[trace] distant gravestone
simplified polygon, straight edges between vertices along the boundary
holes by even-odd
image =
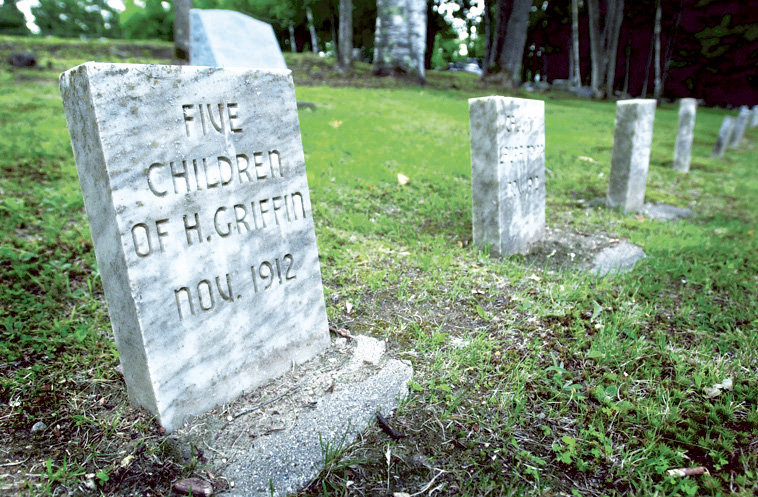
[[[175,0],[174,5],[174,28],[173,32],[174,36],[175,58],[181,61],[186,61],[189,59],[190,45],[190,11],[193,5],[193,0]]]
[[[747,106],[742,106],[735,122],[734,127],[729,146],[736,147],[740,145],[743,139],[748,126],[751,115],[750,111]]]
[[[398,72],[418,77],[423,80],[425,76],[424,69],[424,59],[426,44],[427,18],[427,2],[423,0],[377,0],[377,17],[375,35],[374,64],[374,72],[379,75],[386,75]]]
[[[192,9],[190,13],[190,64],[197,66],[232,67],[245,67],[259,69],[287,69],[281,50],[271,25],[237,12],[225,10],[214,10]]]
[[[722,122],[716,142],[714,145],[711,157],[722,157],[729,145],[734,128],[734,118],[730,116],[725,116]]]
[[[683,98],[680,102],[678,132],[675,145],[674,159],[673,166],[675,170],[682,172],[688,172],[690,168],[691,152],[694,135],[694,130],[697,105],[697,100],[693,98]]]
[[[205,68],[201,67],[87,63],[61,75],[61,91],[100,273],[130,398],[156,415],[169,432],[185,419],[236,397],[320,353],[330,342],[292,77],[289,71]]]
[[[643,207],[653,132],[653,128],[656,105],[655,99],[640,99],[638,100],[622,100],[617,102],[614,138],[609,186],[607,199],[609,207],[620,208],[625,212],[636,211]]]
[[[757,105],[752,108],[751,114],[751,118],[750,127],[753,128],[758,127],[758,105]]]
[[[544,102],[538,100],[494,96],[469,100],[470,116],[473,206],[473,242],[480,246],[489,246],[492,254],[498,256],[523,252],[542,238],[545,227],[545,149]]]

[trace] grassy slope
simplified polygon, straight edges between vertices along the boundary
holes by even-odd
[[[756,130],[749,130],[749,144],[719,160],[708,158],[724,111],[698,110],[692,172],[679,175],[670,168],[676,127],[676,107],[664,104],[657,112],[647,198],[697,210],[697,218],[677,223],[663,223],[584,206],[606,190],[613,136],[614,104],[546,96],[548,225],[584,231],[601,231],[642,245],[649,257],[630,274],[600,279],[570,272],[550,273],[522,266],[520,257],[497,261],[469,248],[471,209],[467,98],[496,93],[465,74],[432,74],[427,88],[367,77],[366,65],[352,81],[339,79],[324,62],[309,56],[287,57],[295,72],[298,99],[317,103],[316,110],[302,109],[300,119],[331,324],[387,339],[393,354],[412,361],[416,372],[412,395],[392,421],[410,436],[395,443],[375,428],[331,462],[310,492],[386,494],[387,490],[416,493],[428,484],[446,494],[567,493],[598,495],[618,493],[713,494],[735,492],[750,496],[755,491],[758,438],[758,305],[756,248]],[[109,44],[58,43],[69,48],[49,57],[47,48],[34,45],[46,68],[0,74],[1,186],[0,306],[0,487],[5,492],[34,494],[72,491],[168,494],[171,481],[192,474],[204,476],[202,450],[185,460],[144,414],[128,407],[107,318],[54,75],[84,60],[146,60],[152,49],[117,49]],[[665,476],[666,469],[705,465],[712,476],[684,479]],[[734,389],[709,399],[705,389],[732,377]],[[33,435],[29,430],[40,420],[47,428]],[[398,172],[412,179],[407,186],[397,184]]]

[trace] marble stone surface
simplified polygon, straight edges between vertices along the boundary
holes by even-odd
[[[758,105],[757,105],[752,108],[751,114],[750,125],[751,129],[752,128],[758,127]]]
[[[607,198],[609,207],[619,208],[626,212],[636,211],[643,206],[652,140],[656,103],[655,99],[618,100],[617,106],[610,178]]]
[[[489,246],[492,255],[499,256],[528,251],[530,246],[542,238],[545,226],[545,145],[544,102],[538,100],[493,96],[469,100],[470,118],[473,209],[473,242],[480,246]]]
[[[259,69],[287,69],[281,50],[271,25],[234,11],[206,9],[191,9],[190,14],[190,64],[197,66],[232,67],[243,67]]]
[[[729,145],[734,128],[735,119],[730,116],[725,116],[722,122],[716,142],[713,148],[711,157],[722,157]]]
[[[740,145],[743,139],[748,126],[751,115],[749,108],[746,106],[742,106],[734,124],[734,129],[728,146],[735,147]]]
[[[61,74],[61,91],[100,273],[130,398],[157,416],[160,423],[170,431],[186,417],[213,408],[315,356],[330,342],[293,82],[289,71],[124,64],[87,63]]]
[[[673,168],[678,171],[683,172],[688,172],[690,168],[691,152],[694,135],[694,131],[697,105],[697,100],[693,98],[682,98],[680,102],[678,130],[675,146]]]
[[[174,28],[173,32],[174,36],[175,58],[185,62],[189,59],[190,45],[190,11],[193,6],[193,0],[174,0]]]
[[[426,46],[427,14],[427,3],[422,0],[377,0],[377,17],[375,33],[374,66],[374,73],[381,75],[386,75],[398,72],[418,77],[423,80],[425,76],[424,67],[424,57]]]

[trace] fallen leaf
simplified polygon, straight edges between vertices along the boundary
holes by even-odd
[[[670,476],[681,476],[679,477],[691,476],[708,475],[710,474],[707,468],[700,466],[699,467],[683,468],[667,470],[667,474]]]
[[[409,183],[410,179],[406,176],[400,173],[397,174],[398,183],[401,185],[406,185]]]
[[[635,217],[638,221],[643,222],[645,221],[645,216],[640,214],[641,215],[636,215]]]
[[[213,488],[210,483],[198,478],[188,478],[178,482],[173,486],[174,490],[181,495],[187,495],[191,494],[196,497],[210,497],[213,493]]]
[[[722,391],[731,391],[733,388],[733,378],[727,378],[721,383],[714,384],[713,387],[705,388],[706,397],[710,399],[715,398],[721,395]]]
[[[133,455],[129,455],[127,456],[121,460],[120,465],[123,468],[125,468],[130,465],[130,464],[134,457]]]
[[[594,159],[590,157],[584,156],[579,156],[578,159],[584,161],[592,163],[596,163],[598,162]]]
[[[530,277],[529,275],[529,279],[533,280],[533,281],[537,282],[541,281],[541,278],[536,275],[537,274],[532,273]]]
[[[329,125],[336,129],[337,128],[338,128],[344,123],[341,121],[335,120],[331,120],[333,121],[329,122]]]

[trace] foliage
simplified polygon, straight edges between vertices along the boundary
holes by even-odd
[[[40,29],[40,34],[64,37],[86,37],[90,38],[101,37],[116,38],[121,35],[118,19],[118,12],[108,4],[106,0],[39,0],[39,4],[30,8],[37,24]]]
[[[26,25],[26,21],[23,13],[18,8],[16,4],[18,0],[5,0],[1,6],[0,4],[0,34],[11,35],[29,35],[30,31]]]
[[[138,6],[134,0],[126,0],[124,4],[125,8],[119,15],[119,23],[126,39],[148,39],[173,41],[173,25],[174,21],[173,4],[162,0],[144,0],[143,6]]]

